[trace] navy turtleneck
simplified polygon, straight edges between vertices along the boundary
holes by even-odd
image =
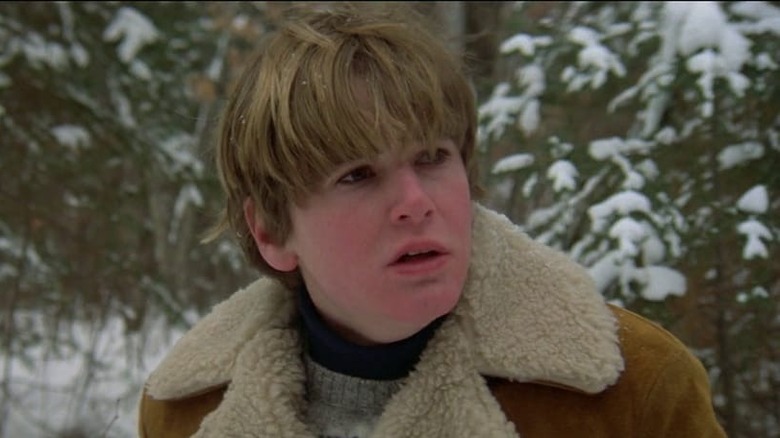
[[[406,339],[386,344],[367,346],[358,345],[345,339],[327,326],[315,307],[305,287],[299,289],[299,306],[302,324],[302,331],[308,353],[315,362],[332,371],[359,378],[375,380],[393,380],[406,377],[416,364],[427,343],[444,320],[446,315],[435,320],[418,332]]]

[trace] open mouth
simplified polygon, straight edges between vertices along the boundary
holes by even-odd
[[[436,257],[440,255],[441,253],[435,250],[431,250],[429,251],[409,252],[403,255],[397,259],[395,263],[398,264],[411,263],[429,260]]]

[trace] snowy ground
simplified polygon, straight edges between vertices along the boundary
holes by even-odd
[[[143,333],[125,334],[123,322],[117,317],[103,322],[77,323],[60,328],[51,337],[23,350],[23,355],[17,352],[12,359],[0,354],[3,367],[3,385],[7,383],[10,396],[0,399],[5,415],[0,427],[0,438],[31,437],[102,437],[123,438],[136,436],[136,408],[143,381],[181,335],[183,330],[172,329],[160,319],[147,324]],[[16,315],[19,326],[45,334],[46,317],[40,314]]]

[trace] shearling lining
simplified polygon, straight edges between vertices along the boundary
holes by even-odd
[[[585,271],[562,254],[533,241],[505,217],[475,204],[471,263],[462,299],[449,319],[439,328],[404,387],[391,399],[372,436],[497,436],[517,436],[482,378],[487,375],[518,381],[544,381],[594,394],[615,383],[624,367],[619,347],[615,319]],[[252,429],[254,436],[312,436],[301,420],[304,406],[304,373],[300,358],[301,343],[295,328],[294,294],[272,279],[260,279],[219,305],[179,341],[148,380],[146,390],[151,397],[164,400],[185,398],[223,384],[230,385],[220,406],[205,418],[197,436],[233,436]],[[421,421],[438,417],[442,422]]]

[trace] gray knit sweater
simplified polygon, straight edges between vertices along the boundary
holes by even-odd
[[[388,401],[400,386],[403,379],[391,380],[371,380],[354,377],[332,371],[318,364],[307,355],[305,357],[308,406],[306,421],[312,431],[322,438],[364,438],[369,436]]]

